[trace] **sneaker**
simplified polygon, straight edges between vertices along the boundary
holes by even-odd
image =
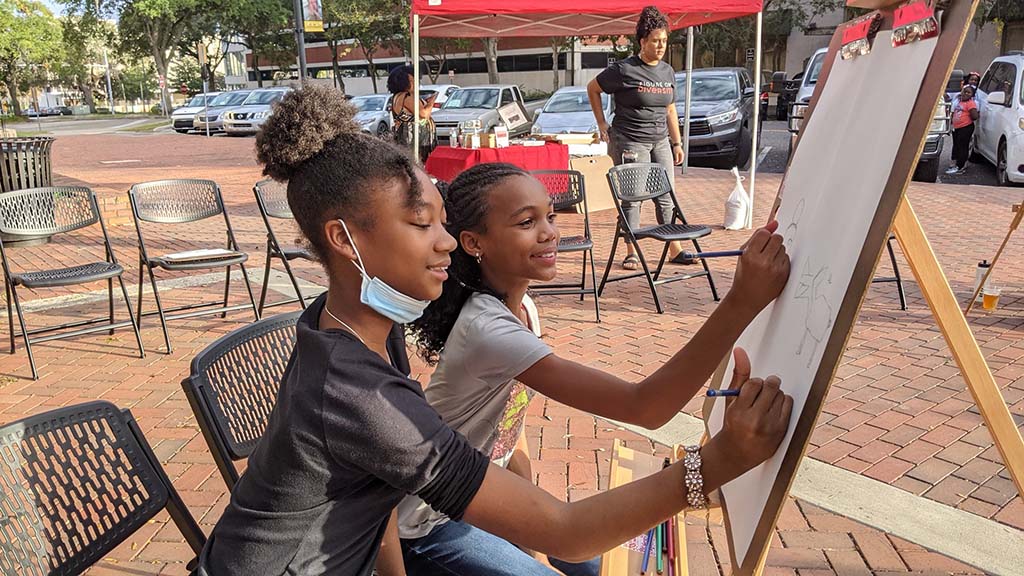
[[[949,167],[945,172],[946,175],[950,175],[957,174],[961,170],[958,168],[954,165],[954,166]]]
[[[966,174],[968,170],[967,165],[966,164],[964,167],[957,170],[956,174],[961,175]]]

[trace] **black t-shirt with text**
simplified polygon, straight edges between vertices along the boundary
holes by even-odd
[[[596,80],[603,91],[612,95],[615,102],[615,115],[612,125],[617,134],[629,141],[651,143],[669,137],[666,117],[667,107],[675,102],[675,80],[673,68],[663,61],[653,66],[645,63],[636,55],[610,65],[597,76]]]

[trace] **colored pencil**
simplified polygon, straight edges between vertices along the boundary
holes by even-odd
[[[654,528],[648,531],[645,540],[643,560],[642,560],[641,575],[644,575],[648,569],[651,547],[654,536]]]
[[[664,537],[663,530],[663,525],[659,524],[656,529],[656,534],[657,542],[655,547],[656,559],[656,569],[658,574],[662,574],[664,571],[664,561],[662,551]]]

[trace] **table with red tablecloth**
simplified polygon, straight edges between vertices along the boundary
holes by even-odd
[[[512,146],[504,148],[486,148],[472,149],[443,146],[438,147],[431,152],[425,166],[426,172],[439,180],[450,182],[460,173],[477,164],[499,162],[510,163],[528,170],[566,170],[569,166],[569,147],[561,144],[548,143],[542,146]]]

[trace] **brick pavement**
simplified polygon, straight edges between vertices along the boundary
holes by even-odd
[[[911,280],[907,285],[910,311],[900,312],[891,283],[872,286],[813,438],[808,456],[1017,528],[1024,528],[1024,502],[1018,497],[918,290]],[[228,498],[178,384],[195,352],[252,317],[237,311],[224,320],[210,317],[172,323],[173,355],[162,354],[162,337],[155,318],[147,318],[142,331],[148,358],[136,358],[133,336],[124,330],[35,346],[42,379],[32,383],[23,349],[0,358],[0,420],[5,421],[61,405],[102,397],[132,409],[193,514],[209,530]],[[59,138],[55,146],[55,171],[61,183],[86,183],[98,191],[118,256],[129,270],[129,283],[137,281],[135,233],[124,213],[126,190],[133,182],[171,177],[205,177],[219,181],[241,245],[251,254],[250,269],[262,268],[263,233],[250,188],[259,175],[252,155],[252,139],[115,135]],[[694,333],[715,306],[703,280],[675,283],[660,289],[667,314],[657,315],[642,280],[610,285],[602,299],[602,324],[594,324],[592,303],[565,297],[541,298],[546,340],[563,354],[633,380],[648,374]],[[977,571],[800,501],[788,502],[769,559],[770,574],[937,573],[973,573]],[[557,496],[574,500],[606,487],[609,452],[614,436],[637,448],[664,451],[646,438],[540,397],[531,405],[528,430],[537,464],[537,483]],[[956,292],[963,300],[972,286],[974,263],[993,252],[1010,219],[1009,203],[1021,201],[1021,190],[966,186],[913,185],[910,196]],[[1024,424],[1024,345],[1018,335],[1024,320],[1021,302],[1024,268],[1018,259],[1022,238],[1013,239],[994,282],[1006,286],[999,311],[972,315],[972,326],[1015,417]],[[162,516],[111,555],[94,573],[179,573],[189,553]],[[723,203],[732,185],[727,174],[697,169],[680,181],[681,199],[691,221],[720,223]],[[692,520],[688,530],[694,574],[729,573],[723,529]],[[62,265],[80,256],[89,234],[18,252],[14,265]],[[160,250],[183,249],[194,239],[223,242],[222,227],[213,220],[176,230],[157,243]],[[103,315],[106,303],[99,301],[29,313],[29,326],[80,314]],[[606,211],[593,217],[599,263],[603,265],[615,220]],[[168,298],[184,302],[202,296],[216,298],[222,287],[218,284],[169,290]],[[718,230],[702,245],[706,249],[735,248],[748,234]],[[779,183],[779,176],[759,175],[758,204],[762,213]],[[732,281],[729,263],[720,260],[711,265],[722,290]],[[303,279],[323,283],[321,274],[313,265],[300,268]],[[68,292],[43,290],[24,294],[27,300],[51,298]],[[567,275],[579,272],[579,259],[569,256],[560,265]],[[233,281],[234,302],[244,301],[242,285]],[[579,224],[567,216],[561,222],[569,231]],[[140,160],[129,164],[100,164],[123,159]],[[700,414],[696,400],[685,411]],[[79,295],[102,286],[75,290]]]

